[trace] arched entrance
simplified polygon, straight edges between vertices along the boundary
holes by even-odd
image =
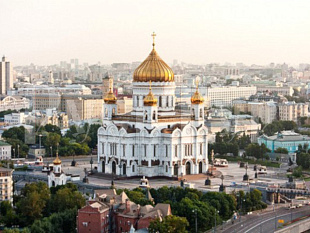
[[[116,163],[114,160],[112,163],[112,173],[115,174],[116,174]]]
[[[178,176],[178,165],[176,163],[174,166],[174,175],[177,176]]]
[[[123,167],[123,175],[126,175],[126,164],[124,162]]]
[[[52,181],[52,187],[55,187],[55,181]]]
[[[190,162],[187,162],[186,165],[186,175],[190,175],[191,173],[191,166]]]
[[[102,161],[102,173],[105,173],[105,161]]]
[[[199,162],[199,173],[202,173],[202,162]]]

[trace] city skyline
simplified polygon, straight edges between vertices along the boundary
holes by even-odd
[[[40,65],[57,64],[61,61],[76,57],[93,65],[99,61],[104,64],[141,61],[146,58],[145,51],[151,51],[152,45],[151,32],[156,31],[156,48],[160,56],[170,64],[174,59],[188,63],[197,64],[235,62],[241,62],[249,65],[254,64],[265,65],[271,62],[295,65],[299,63],[310,63],[310,59],[307,52],[310,46],[307,41],[310,36],[310,32],[304,29],[310,26],[310,17],[307,12],[310,2],[304,1],[286,1],[276,2],[262,1],[256,2],[242,1],[197,1],[193,2],[179,1],[143,1],[93,1],[89,2],[77,1],[63,1],[44,2],[34,0],[26,2],[12,1],[8,2],[0,1],[0,20],[2,29],[0,35],[3,40],[0,46],[0,52],[8,57],[14,66],[34,63]]]

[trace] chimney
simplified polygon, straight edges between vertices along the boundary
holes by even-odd
[[[129,199],[126,199],[125,203],[126,205],[126,206],[125,212],[127,212],[125,213],[130,212],[130,203]]]

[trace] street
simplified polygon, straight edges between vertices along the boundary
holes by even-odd
[[[271,233],[275,231],[278,227],[284,225],[277,220],[284,220],[284,224],[285,223],[292,220],[290,219],[295,219],[310,214],[310,206],[302,206],[304,207],[289,210],[285,207],[280,207],[274,211],[270,211],[265,213],[254,213],[251,215],[241,217],[241,223],[239,220],[235,221],[235,224],[219,232],[226,233],[230,233],[234,232],[239,233],[239,232],[248,233],[260,233],[262,232],[267,233]]]

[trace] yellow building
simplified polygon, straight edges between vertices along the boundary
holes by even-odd
[[[1,167],[0,168],[0,201],[4,201],[6,200],[11,202],[12,204],[13,200],[13,180],[12,175],[13,171],[14,170]]]
[[[124,114],[132,111],[133,107],[133,105],[132,98],[124,97],[119,99],[118,98],[117,105],[117,112],[120,114]]]
[[[102,115],[102,113],[103,99],[99,96],[75,96],[77,97],[72,96],[71,98],[66,98],[65,103],[64,101],[65,107],[65,112],[67,112],[69,119],[71,119],[75,121],[78,121],[90,119],[97,118],[101,119]]]

